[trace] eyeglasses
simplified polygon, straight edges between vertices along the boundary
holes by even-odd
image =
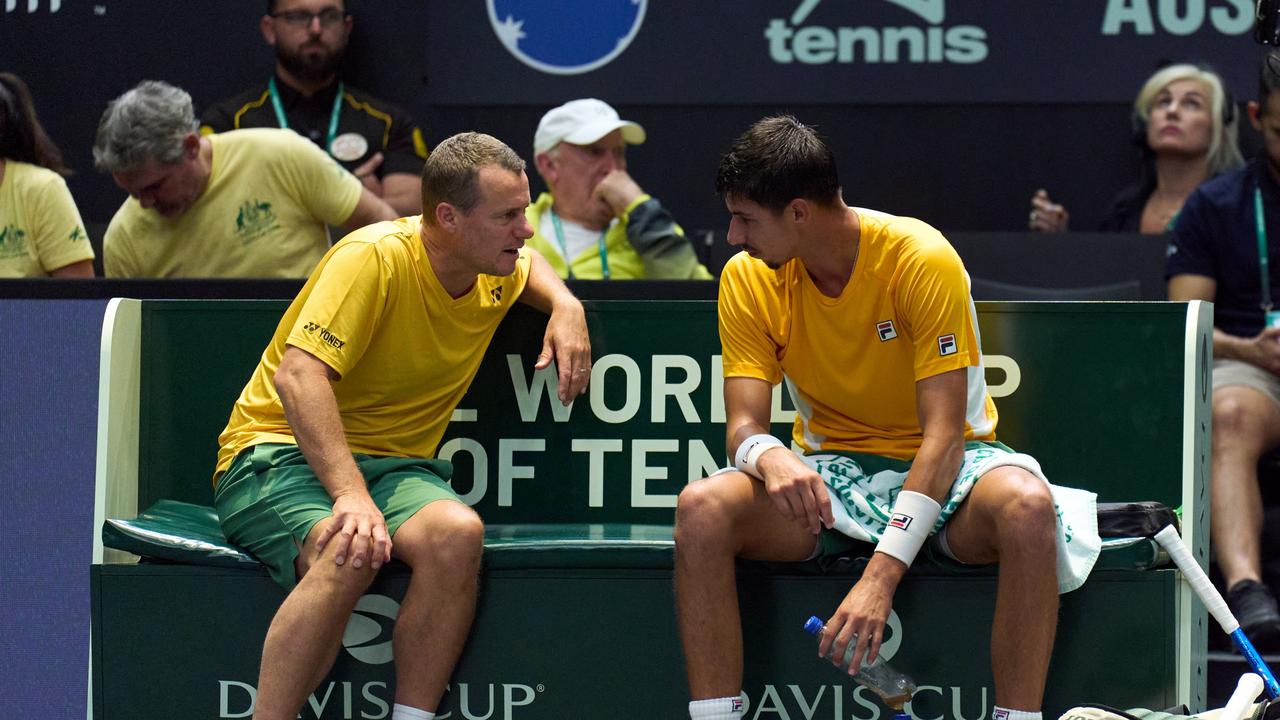
[[[345,12],[337,8],[329,8],[317,13],[300,10],[287,11],[273,14],[272,17],[298,29],[310,27],[314,19],[319,19],[321,27],[326,29],[338,26],[345,20]]]

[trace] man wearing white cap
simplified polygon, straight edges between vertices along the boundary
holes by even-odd
[[[526,242],[545,257],[562,278],[591,279],[711,279],[710,272],[700,263],[683,231],[657,199],[644,192],[626,171],[625,149],[628,144],[642,144],[646,138],[645,130],[635,122],[622,120],[611,106],[598,99],[576,99],[553,109],[542,117],[534,138],[535,165],[550,189],[527,209],[527,217],[536,234]]]

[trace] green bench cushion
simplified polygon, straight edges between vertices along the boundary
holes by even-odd
[[[628,524],[496,524],[486,526],[484,564],[490,568],[669,568],[672,564],[673,532],[671,526]],[[104,546],[155,560],[227,567],[259,567],[258,560],[226,540],[213,507],[171,500],[159,500],[134,519],[108,519],[101,532]]]
[[[148,558],[195,564],[247,568],[260,566],[257,560],[241,549],[230,544],[223,533],[213,508],[172,500],[160,500],[133,519],[107,519],[102,530],[102,540],[105,547],[123,551]]]
[[[486,526],[484,565],[490,569],[638,568],[668,570],[672,567],[673,535],[672,526],[631,524],[496,524]],[[102,531],[104,546],[155,560],[226,567],[259,568],[257,560],[225,539],[213,508],[171,500],[160,500],[134,519],[107,519]],[[1106,539],[1096,570],[1145,570],[1166,565],[1168,559],[1156,542],[1147,538]],[[785,571],[804,574],[860,574],[865,557],[839,557],[804,563],[791,563],[784,566],[762,563],[745,563],[747,572]],[[932,556],[928,562],[917,562],[912,571],[916,574],[993,574],[993,568],[968,566]]]

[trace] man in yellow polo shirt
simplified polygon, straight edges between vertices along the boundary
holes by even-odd
[[[626,145],[643,143],[647,135],[638,123],[621,120],[614,109],[602,101],[590,98],[571,101],[546,113],[539,123],[534,140],[535,165],[550,189],[529,207],[528,216],[535,233],[529,244],[544,255],[562,279],[708,279],[712,277],[698,259],[685,233],[656,198],[644,192],[627,171]]]
[[[1082,585],[1100,550],[1092,493],[1049,486],[1035,460],[995,442],[996,410],[986,389],[975,313],[964,268],[954,250],[938,231],[918,220],[848,207],[842,198],[834,156],[813,130],[788,116],[760,120],[738,139],[721,162],[716,185],[731,214],[728,241],[746,250],[732,258],[721,275],[718,314],[723,353],[727,446],[735,466],[686,486],[677,506],[675,576],[678,613],[695,720],[729,720],[742,717],[742,639],[734,574],[734,557],[787,562],[850,549],[855,541],[876,543],[862,576],[825,624],[819,651],[841,660],[852,642],[851,674],[878,654],[895,590],[926,539],[935,532],[932,549],[962,563],[1000,563],[992,646],[996,720],[1038,720],[1055,629],[1059,594]],[[785,379],[797,411],[790,443],[769,435],[772,387]]]
[[[523,213],[530,199],[523,159],[489,135],[465,133],[441,142],[430,155],[423,168],[423,215],[367,226],[341,240],[322,260],[283,317],[221,435],[215,478],[215,505],[227,538],[251,551],[290,592],[273,621],[264,644],[254,717],[258,720],[293,720],[335,658],[348,617],[384,562],[397,557],[413,570],[393,635],[396,687],[391,720],[431,720],[471,628],[483,538],[482,520],[450,488],[451,464],[433,457],[452,412],[468,388],[499,322],[518,299],[550,314],[537,369],[557,363],[560,400],[566,404],[585,390],[590,373],[590,349],[583,309],[542,257],[523,245],[532,233]]]
[[[145,81],[110,103],[100,122],[94,149],[95,164],[131,195],[113,217],[104,237],[104,269],[108,277],[145,278],[214,277],[305,278],[330,246],[327,224],[351,229],[397,216],[393,210],[315,145],[288,130],[266,129],[243,130],[201,137],[197,132],[191,97],[183,90],[161,82]]]

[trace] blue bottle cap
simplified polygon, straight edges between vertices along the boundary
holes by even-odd
[[[819,636],[823,630],[824,624],[820,618],[816,616],[812,616],[804,623],[804,630],[810,634],[815,636]]]

